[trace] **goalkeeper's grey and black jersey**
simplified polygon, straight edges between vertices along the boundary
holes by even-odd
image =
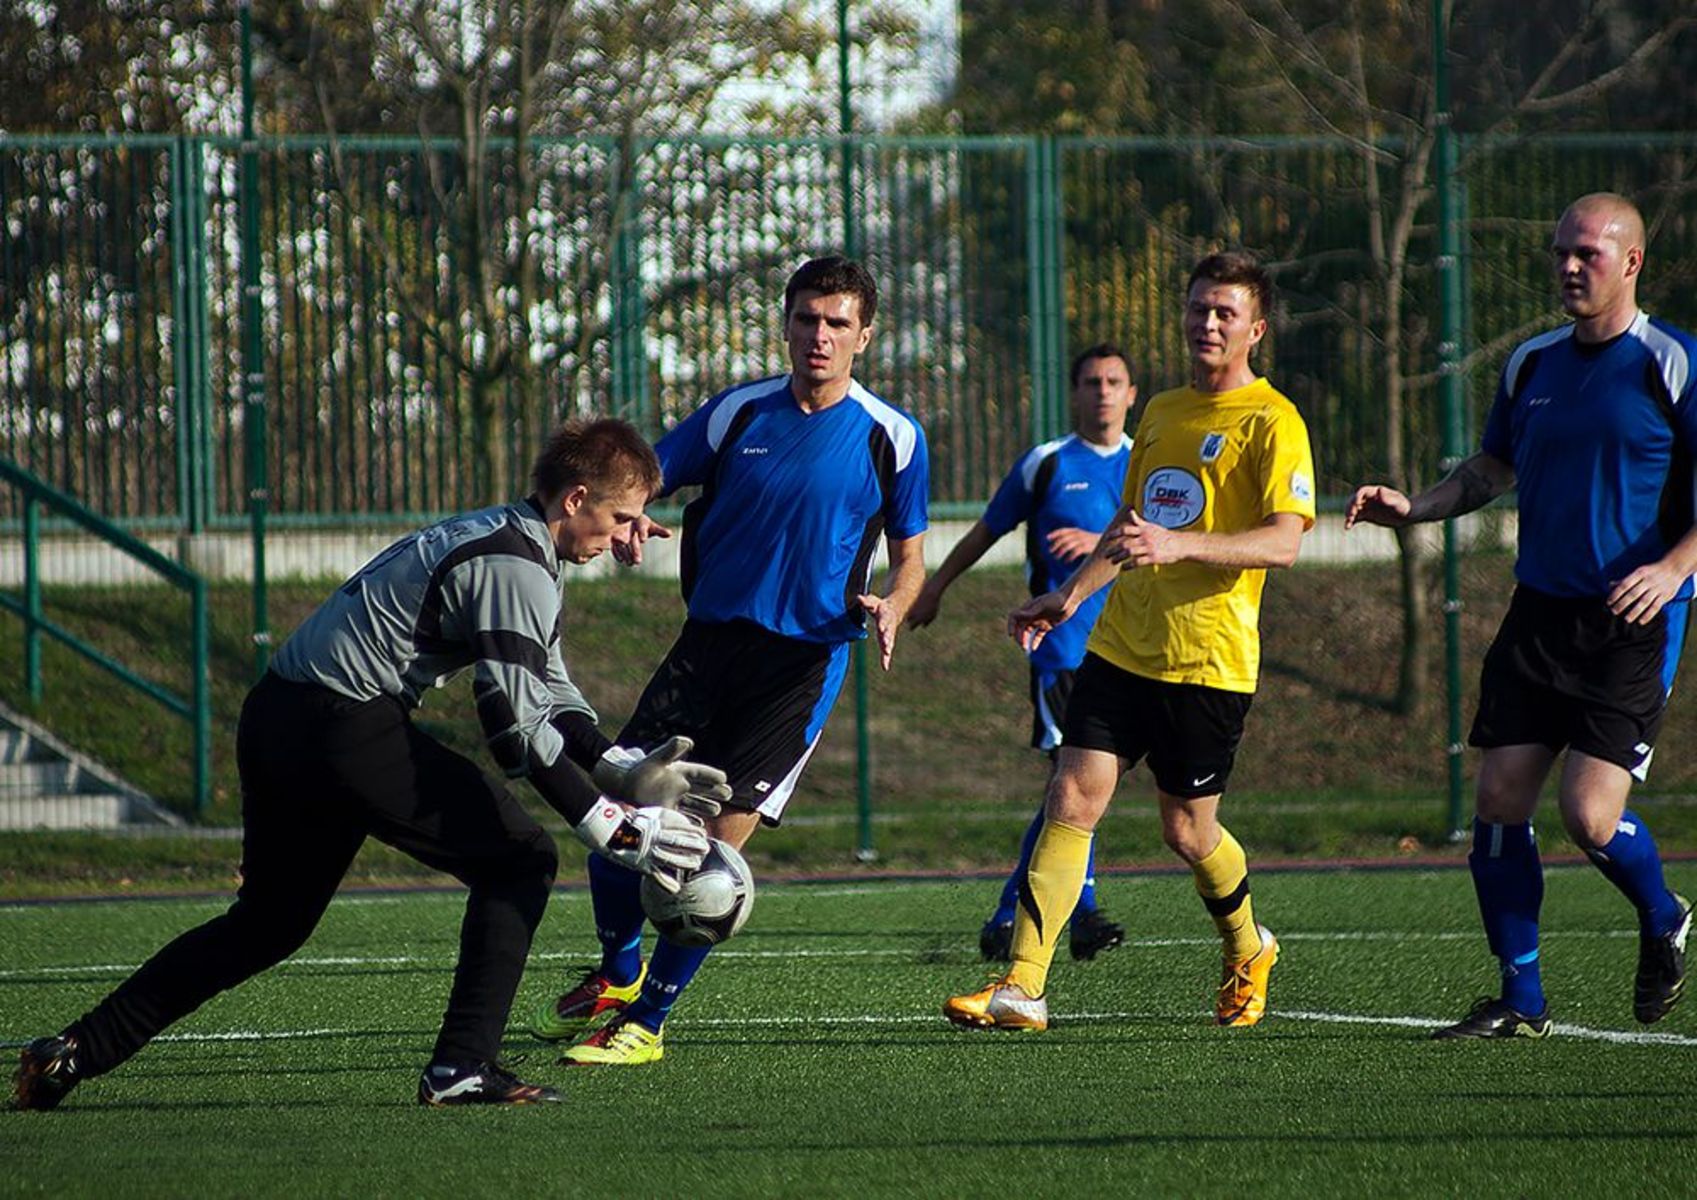
[[[596,799],[595,789],[569,763],[567,738],[581,739],[586,726],[595,742],[584,751],[591,761],[608,743],[593,732],[594,710],[566,673],[559,642],[561,563],[538,506],[528,501],[459,515],[402,538],[377,555],[322,604],[282,645],[270,668],[286,680],[317,684],[359,702],[389,696],[415,708],[426,690],[468,667],[474,669],[477,711],[493,757],[511,778],[527,774],[550,804],[575,822]]]

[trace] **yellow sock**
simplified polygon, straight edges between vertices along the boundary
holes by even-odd
[[[1093,832],[1076,826],[1046,819],[1036,840],[1025,877],[1021,882],[1012,941],[1012,967],[1007,978],[1034,999],[1044,994],[1047,974],[1060,936],[1080,896],[1087,870]]]
[[[1247,862],[1243,849],[1230,832],[1222,828],[1222,839],[1213,851],[1192,866],[1198,892],[1222,936],[1225,958],[1234,961],[1250,957],[1260,950],[1261,942],[1254,919],[1247,873]]]

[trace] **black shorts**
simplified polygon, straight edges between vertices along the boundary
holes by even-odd
[[[1479,749],[1538,743],[1558,752],[1567,747],[1622,767],[1641,780],[1646,776],[1684,636],[1689,603],[1670,604],[1648,624],[1635,625],[1610,612],[1604,599],[1556,597],[1521,585],[1516,587],[1507,613],[1482,665],[1479,706],[1468,741]]]
[[[1182,800],[1224,793],[1253,695],[1203,686],[1154,680],[1128,672],[1095,655],[1087,654],[1076,675],[1063,729],[1065,745],[1114,753],[1131,765],[1146,757],[1159,790]]]
[[[694,739],[693,759],[725,770],[734,791],[730,807],[758,812],[767,823],[777,825],[842,687],[849,658],[849,643],[817,643],[783,636],[746,621],[706,622],[687,620],[678,638],[647,684],[618,740],[620,744],[651,748],[674,734]]]
[[[1032,665],[1030,669],[1030,695],[1033,711],[1031,742],[1032,748],[1051,753],[1063,743],[1064,718],[1074,681],[1075,671],[1071,669],[1044,670]]]

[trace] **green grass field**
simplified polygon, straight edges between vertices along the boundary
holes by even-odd
[[[563,1067],[515,1021],[508,1048],[524,1076],[561,1086],[569,1103],[530,1111],[425,1111],[411,1097],[447,991],[462,895],[442,892],[344,895],[298,958],[211,1003],[118,1072],[83,1086],[55,1113],[0,1113],[4,1194],[143,1196],[325,1195],[980,1196],[1203,1195],[1689,1195],[1697,1166],[1697,1001],[1646,1033],[1629,1014],[1636,938],[1625,902],[1588,866],[1550,869],[1543,954],[1559,1035],[1539,1043],[1431,1044],[1423,1035],[1494,984],[1465,871],[1260,872],[1257,911],[1283,943],[1268,1019],[1252,1030],[1219,1030],[1207,1020],[1218,945],[1186,878],[1130,874],[1102,880],[1103,901],[1133,930],[1133,943],[1088,965],[1061,958],[1050,982],[1054,1027],[1041,1036],[954,1031],[937,1013],[944,996],[984,979],[973,936],[996,884],[987,879],[766,887],[747,930],[715,955],[670,1025],[665,1062],[626,1070]],[[0,1037],[12,1046],[74,1017],[170,935],[221,910],[222,900],[184,899],[0,906]],[[552,901],[519,1000],[520,1019],[592,953],[587,893],[568,890]],[[1697,865],[1673,865],[1673,885],[1697,890]]]

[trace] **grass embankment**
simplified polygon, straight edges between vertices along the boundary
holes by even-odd
[[[1413,718],[1392,712],[1400,621],[1394,569],[1301,567],[1270,582],[1265,608],[1263,678],[1225,810],[1231,826],[1259,860],[1462,854],[1447,841],[1446,741],[1441,667],[1434,667],[1432,701]],[[1029,719],[1024,662],[1001,634],[1004,612],[1023,592],[1016,571],[970,572],[949,592],[940,624],[902,637],[891,673],[871,671],[868,690],[876,867],[887,870],[994,870],[1006,865],[1040,797],[1046,765],[1027,745]],[[234,837],[0,834],[0,895],[227,887],[236,874],[240,844]],[[188,789],[187,724],[58,647],[48,646],[46,698],[38,718],[154,794],[182,798]],[[566,661],[610,729],[616,731],[678,627],[682,609],[672,582],[630,578],[567,586]],[[750,846],[758,870],[769,872],[859,871],[852,679],[782,829],[762,832]],[[152,677],[181,686],[183,602],[156,589],[81,587],[47,591],[48,613]],[[225,585],[214,590],[215,799],[209,820],[228,829],[240,822],[231,737],[252,667],[247,589]],[[1640,802],[1666,851],[1697,851],[1697,711],[1676,696],[1651,781]],[[1469,712],[1478,662],[1507,600],[1510,561],[1490,555],[1469,560],[1463,572],[1465,665]],[[1139,771],[1103,824],[1100,857],[1106,864],[1167,863],[1148,798],[1148,777]],[[465,680],[430,697],[419,720],[480,762],[483,754]],[[400,855],[371,844],[354,866],[352,884],[435,879]],[[281,637],[321,599],[329,584],[274,586],[270,612]],[[22,671],[18,623],[0,618],[0,694],[20,705]],[[1549,850],[1562,847],[1552,811],[1544,821]],[[1440,605],[1433,603],[1434,661],[1441,652]]]

